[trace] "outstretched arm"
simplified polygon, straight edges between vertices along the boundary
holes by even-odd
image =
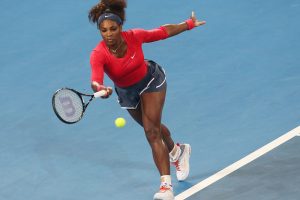
[[[197,27],[205,24],[207,22],[203,21],[198,21],[196,17],[194,12],[192,12],[190,19],[189,19],[184,22],[177,24],[169,24],[163,25],[167,32],[169,37],[171,37],[183,32],[187,30],[189,30],[195,27]]]

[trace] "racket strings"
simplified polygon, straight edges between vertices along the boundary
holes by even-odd
[[[80,120],[83,114],[84,110],[84,105],[81,96],[77,94],[77,93],[71,90],[67,89],[62,89],[58,91],[57,91],[53,98],[53,107],[55,111],[55,112],[60,119],[68,123],[74,123]]]

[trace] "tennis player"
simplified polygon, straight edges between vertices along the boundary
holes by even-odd
[[[189,160],[191,152],[191,146],[188,144],[175,144],[167,127],[161,121],[167,86],[165,71],[160,65],[151,60],[145,60],[142,48],[143,43],[153,42],[168,38],[201,25],[205,24],[205,21],[198,21],[193,12],[191,17],[182,23],[176,24],[167,24],[151,30],[135,29],[123,31],[122,27],[125,20],[125,9],[127,5],[125,0],[103,0],[90,9],[89,15],[89,20],[97,25],[103,39],[93,50],[90,57],[91,69],[91,86],[94,91],[106,90],[108,94],[103,97],[108,98],[112,93],[112,88],[104,85],[103,80],[105,72],[114,83],[114,87],[121,107],[127,109],[129,113],[135,121],[143,127],[147,139],[152,151],[154,161],[161,177],[161,183],[159,191],[154,195],[154,199],[169,200],[174,199],[170,173],[170,161],[176,168],[176,176],[179,181],[185,180],[189,174]]]

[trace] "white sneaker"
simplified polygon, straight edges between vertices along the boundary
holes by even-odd
[[[160,190],[156,193],[155,194],[153,198],[153,200],[174,200],[174,196],[172,186],[165,185],[161,185],[160,188]]]
[[[190,170],[189,164],[189,160],[191,153],[191,146],[188,144],[182,144],[178,145],[180,146],[182,152],[178,160],[177,161],[172,163],[176,168],[176,174],[178,181],[182,181],[186,179],[188,177],[189,173],[189,168]]]

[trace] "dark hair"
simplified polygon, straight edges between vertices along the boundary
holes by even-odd
[[[90,11],[88,17],[90,22],[97,24],[98,20],[99,17],[104,13],[113,13],[119,16],[124,23],[125,19],[125,8],[127,7],[127,3],[126,0],[101,0],[99,3],[92,7]]]

